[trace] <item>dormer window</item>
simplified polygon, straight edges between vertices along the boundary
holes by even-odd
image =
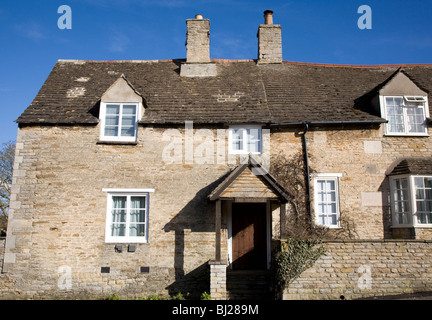
[[[428,116],[427,101],[427,97],[421,96],[383,96],[384,104],[385,117],[388,121],[386,128],[386,134],[391,135],[427,135],[426,118]]]
[[[101,110],[100,114],[101,122],[101,141],[136,141],[137,137],[137,125],[139,117],[140,103],[101,103]]]
[[[133,144],[137,142],[138,128],[138,122],[141,118],[143,112],[142,107],[143,99],[126,79],[123,74],[104,93],[101,98],[99,118],[100,118],[100,141],[104,142],[115,143],[117,142],[122,143]]]

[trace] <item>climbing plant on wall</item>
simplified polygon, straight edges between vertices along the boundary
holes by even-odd
[[[302,273],[313,265],[325,252],[325,248],[320,245],[322,241],[311,239],[290,238],[285,241],[281,241],[279,247],[275,250],[272,263],[273,273],[272,271],[274,289],[276,294],[280,294],[284,288],[290,284],[294,280]]]

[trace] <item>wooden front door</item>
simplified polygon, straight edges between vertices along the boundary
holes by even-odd
[[[232,210],[232,257],[233,269],[237,270],[246,269],[266,269],[267,263],[266,209],[266,203],[233,203]]]

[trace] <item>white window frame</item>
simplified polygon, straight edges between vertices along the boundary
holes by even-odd
[[[106,215],[105,238],[105,243],[148,243],[149,221],[149,215],[150,193],[155,191],[153,189],[102,189],[102,191],[107,193],[107,208]],[[127,197],[126,206],[126,217],[125,230],[129,233],[130,217],[130,198],[136,196],[141,197],[145,197],[145,236],[129,236],[128,233],[124,236],[111,236],[112,210],[112,196],[123,196]]]
[[[340,173],[319,173],[313,175],[314,181],[314,202],[315,220],[315,224],[321,226],[327,227],[333,229],[341,228],[340,223],[340,204],[339,183],[339,179],[343,175]],[[320,223],[319,218],[319,213],[318,215],[319,210],[318,206],[319,206],[318,186],[318,182],[322,180],[329,181],[335,181],[335,189],[336,219],[336,224],[324,224]]]
[[[262,126],[258,125],[248,125],[240,126],[242,125],[238,126],[230,126],[229,129],[228,142],[229,150],[229,154],[261,154],[263,149],[263,143]],[[260,140],[259,141],[259,151],[257,152],[250,152],[249,149],[250,136],[247,131],[251,129],[259,129]],[[242,129],[243,131],[242,137],[243,145],[243,149],[239,150],[237,150],[233,149],[233,131],[238,129]]]
[[[141,114],[142,104],[138,102],[101,102],[100,107],[100,117],[99,115],[101,125],[100,130],[100,141],[127,142],[136,142],[138,133],[138,122],[141,118]],[[119,124],[119,136],[106,136],[105,133],[106,113],[106,109],[107,105],[120,105]],[[121,129],[122,111],[124,105],[136,105],[136,119],[134,129],[134,136],[121,136]]]
[[[432,178],[432,175],[407,175],[406,174],[402,175],[390,176],[390,193],[392,221],[392,227],[413,227],[428,228],[432,228],[432,221],[429,223],[420,223],[418,218],[417,209],[416,189],[415,184],[415,178]],[[403,224],[399,224],[396,218],[395,201],[394,192],[395,194],[395,180],[405,178],[408,180],[409,200],[409,205],[410,209],[408,223]]]
[[[383,95],[384,96],[380,96],[380,101],[381,111],[382,117],[388,120],[387,111],[386,98],[403,98],[403,114],[404,128],[404,132],[389,132],[389,124],[385,124],[385,135],[390,136],[428,136],[428,131],[426,122],[429,117],[429,105],[427,96],[388,95],[387,96]],[[423,112],[424,116],[425,126],[424,132],[408,132],[409,123],[408,121],[407,108],[404,104],[413,103],[423,103]]]

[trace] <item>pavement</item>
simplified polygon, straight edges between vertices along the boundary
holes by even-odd
[[[367,298],[359,299],[360,300],[432,300],[432,292],[420,292],[418,293],[404,294],[398,295],[380,296]]]

